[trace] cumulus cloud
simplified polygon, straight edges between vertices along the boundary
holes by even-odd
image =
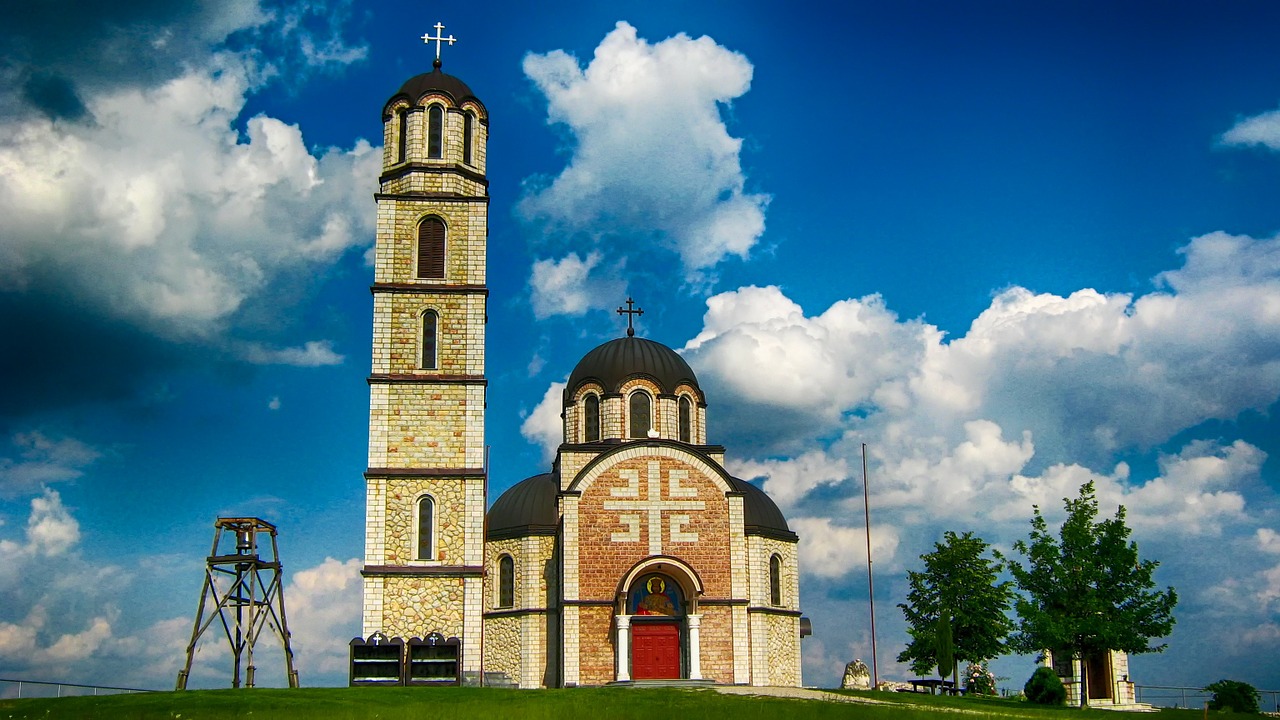
[[[765,478],[762,487],[784,511],[794,505],[806,494],[822,485],[834,485],[843,482],[849,474],[849,469],[844,459],[834,458],[814,449],[795,458],[783,459],[769,459],[761,461],[729,459],[726,464],[730,473],[744,479]]]
[[[534,315],[539,320],[556,315],[581,316],[592,308],[601,307],[625,293],[625,284],[617,275],[616,268],[605,271],[597,271],[604,256],[599,252],[593,251],[583,257],[577,253],[570,253],[559,260],[545,259],[535,261],[532,268],[530,283]]]
[[[53,438],[37,430],[14,434],[11,439],[11,443],[18,453],[18,457],[0,457],[0,497],[18,495],[33,491],[46,484],[71,480],[81,476],[84,468],[100,457],[99,451],[76,439],[67,437]]]
[[[830,517],[798,517],[790,520],[789,524],[800,537],[800,550],[803,573],[822,578],[839,578],[855,570],[866,568],[867,544],[865,528],[838,525]],[[899,530],[893,526],[873,526],[871,548],[873,563],[894,561],[899,542]]]
[[[576,58],[562,51],[526,55],[523,70],[548,100],[548,122],[565,125],[571,137],[571,155],[566,167],[552,179],[532,179],[517,209],[526,220],[542,225],[550,235],[585,235],[606,248],[610,257],[634,254],[632,248],[661,246],[677,254],[688,278],[695,279],[727,257],[746,257],[763,232],[768,196],[748,192],[740,158],[742,140],[731,137],[721,117],[721,107],[748,91],[753,70],[746,58],[719,45],[709,37],[693,38],[680,34],[654,44],[638,37],[635,27],[621,21],[602,41],[585,69]]]
[[[1273,110],[1253,116],[1241,119],[1221,137],[1221,141],[1228,145],[1261,145],[1271,150],[1280,150],[1280,110]]]
[[[327,556],[321,564],[295,572],[285,589],[293,648],[298,660],[298,671],[313,677],[317,674],[333,676],[340,680],[345,673],[349,659],[347,652],[348,642],[360,633],[361,592],[362,584],[359,572],[363,563],[358,557],[342,561]]]
[[[566,382],[552,382],[540,402],[524,419],[520,428],[522,436],[528,441],[537,445],[542,449],[543,459],[549,463],[554,457],[557,449],[563,440],[564,430],[561,416],[563,401],[563,394],[566,387]]]

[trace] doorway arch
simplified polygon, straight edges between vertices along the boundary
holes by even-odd
[[[647,679],[701,679],[700,615],[698,611],[698,597],[703,591],[701,580],[693,569],[681,560],[668,556],[652,556],[633,566],[620,580],[615,619],[617,636],[615,646],[616,680],[622,682]]]

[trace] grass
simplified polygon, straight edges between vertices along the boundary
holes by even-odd
[[[454,718],[528,718],[532,720],[649,720],[653,718],[687,718],[703,720],[774,720],[794,718],[874,720],[944,718],[952,720],[1020,718],[1125,718],[1154,717],[1160,720],[1189,720],[1202,717],[1201,710],[1165,710],[1155,716],[1118,716],[1110,711],[1036,707],[1010,699],[958,698],[895,693],[849,692],[844,693],[887,703],[873,705],[721,694],[712,690],[591,688],[525,691],[482,688],[311,688],[295,689],[211,690],[47,699],[0,700],[0,720],[42,719],[107,720],[208,720],[228,718],[283,720],[305,719],[364,720],[383,718],[399,720]],[[1213,714],[1216,719],[1235,716]]]

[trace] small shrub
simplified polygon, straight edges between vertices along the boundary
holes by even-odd
[[[970,663],[965,670],[965,689],[967,695],[996,695],[996,684],[994,675],[981,663]]]
[[[1062,705],[1066,698],[1066,691],[1060,679],[1051,667],[1040,667],[1033,674],[1024,686],[1024,692],[1027,699],[1034,703],[1048,705]]]
[[[1210,710],[1229,710],[1239,713],[1259,714],[1259,707],[1260,695],[1254,687],[1244,682],[1224,679],[1206,686],[1202,691],[1213,693],[1213,697],[1208,706]]]

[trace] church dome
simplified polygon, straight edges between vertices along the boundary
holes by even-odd
[[[744,530],[747,535],[760,535],[782,540],[797,541],[797,536],[789,528],[782,512],[770,497],[761,489],[749,482],[738,478],[729,477],[730,482],[734,489],[744,494]]]
[[[406,97],[412,103],[416,103],[424,95],[435,92],[444,94],[451,98],[456,106],[460,106],[464,101],[471,100],[483,106],[479,99],[465,83],[457,77],[443,73],[438,67],[432,71],[419,74],[407,80],[395,95],[388,100],[387,106],[400,97]]]
[[[662,392],[673,393],[679,385],[686,383],[701,394],[696,377],[687,362],[672,349],[658,342],[631,336],[608,341],[587,353],[572,371],[566,389],[566,395],[570,397],[583,382],[593,380],[600,383],[606,393],[619,391],[624,383],[635,377],[646,377],[656,382]]]
[[[559,484],[554,474],[546,473],[525,479],[505,491],[494,503],[488,514],[486,540],[492,540],[531,535],[554,534],[558,524],[558,502]]]

